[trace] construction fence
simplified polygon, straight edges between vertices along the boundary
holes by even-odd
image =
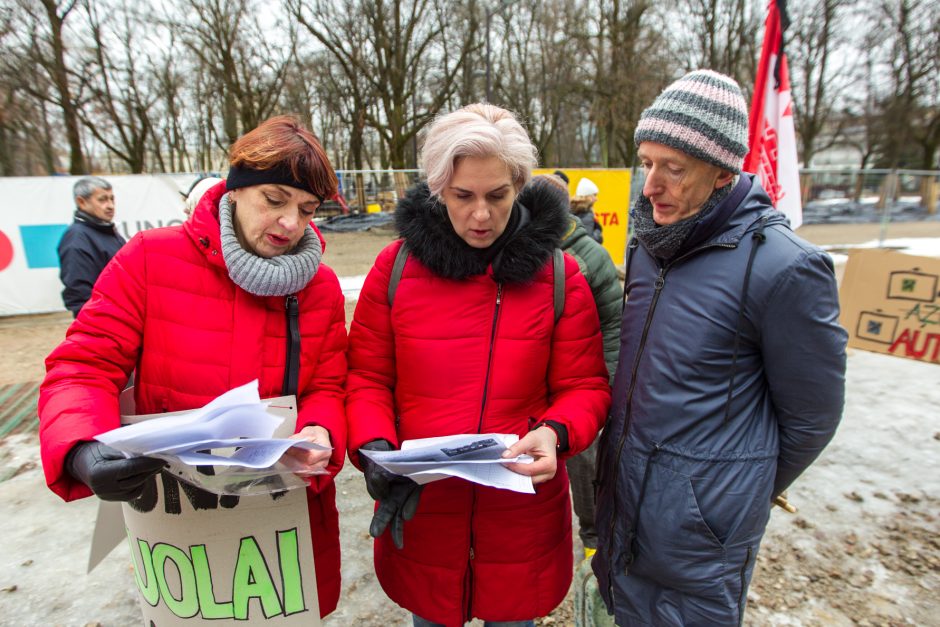
[[[893,221],[909,221],[938,219],[938,204],[940,193],[940,171],[932,170],[870,169],[802,169],[800,177],[804,216],[804,223]]]
[[[923,219],[938,219],[940,196],[940,170],[804,168],[800,170],[801,189],[805,223],[854,222],[871,222],[883,220],[909,221]],[[393,211],[397,201],[409,187],[422,178],[423,174],[418,170],[348,170],[339,172],[342,191],[351,212],[368,212]],[[629,203],[633,202],[642,189],[644,179],[642,170],[634,170],[630,178]]]

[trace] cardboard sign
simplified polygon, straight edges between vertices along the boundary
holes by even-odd
[[[852,252],[848,260],[840,292],[841,310],[840,321],[849,333],[849,346],[861,349],[940,364],[940,259],[914,256],[887,250],[864,250]]]
[[[257,496],[220,496],[198,490],[163,471],[151,480],[141,497],[122,505],[126,535],[134,562],[133,568],[145,624],[158,626],[187,624],[239,625],[262,623],[277,625],[320,625],[314,562],[305,489]],[[296,402],[293,396],[272,399],[268,411],[286,418],[273,437],[288,437],[293,434],[296,417]],[[147,416],[123,416],[123,421],[128,424],[172,413]],[[127,391],[122,396],[122,413],[126,412]]]

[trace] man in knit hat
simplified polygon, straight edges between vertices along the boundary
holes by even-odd
[[[794,234],[753,175],[740,172],[747,149],[747,106],[735,80],[710,70],[693,71],[666,88],[642,114],[634,137],[647,179],[630,216],[635,232],[628,245],[621,344],[610,415],[599,447],[597,507],[598,550],[592,562],[605,601],[618,625],[733,625],[742,621],[748,586],[772,503],[817,457],[835,433],[843,408],[846,332],[840,327],[837,288],[830,257]]]

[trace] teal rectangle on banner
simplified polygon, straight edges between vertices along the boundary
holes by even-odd
[[[21,225],[19,229],[24,248],[28,268],[32,269],[45,268],[59,268],[59,261],[57,251],[58,245],[69,224],[47,224],[45,225]]]

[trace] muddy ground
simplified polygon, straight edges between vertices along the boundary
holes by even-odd
[[[746,625],[940,625],[940,412],[940,367],[902,359],[854,351],[849,356],[847,407],[842,426],[831,446],[789,492],[799,511],[795,516],[775,510],[763,544],[750,592]],[[128,625],[140,622],[127,547],[122,545],[94,572],[86,576],[87,548],[96,508],[93,498],[66,505],[44,488],[35,432],[11,435],[0,442],[0,625]],[[349,465],[337,478],[343,553],[343,594],[339,609],[324,622],[328,625],[408,625],[408,614],[389,601],[376,583],[371,562],[371,543],[367,530],[372,505],[357,471]],[[41,379],[43,357],[62,339],[71,317],[64,313],[0,319],[0,386]],[[365,274],[390,233],[329,233],[325,259],[342,277]],[[817,244],[845,245],[878,239],[878,224],[806,226],[799,233]],[[940,237],[939,223],[892,224],[888,237]],[[570,598],[540,625],[572,625],[573,610]],[[355,304],[348,304],[347,319]]]

